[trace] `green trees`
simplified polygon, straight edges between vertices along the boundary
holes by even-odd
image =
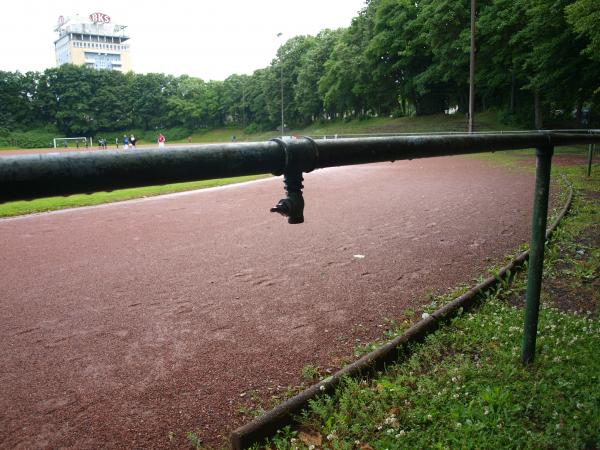
[[[302,121],[306,123],[326,118],[325,111],[324,98],[318,90],[318,84],[325,74],[325,64],[328,60],[338,39],[343,30],[331,30],[327,29],[322,31],[312,40],[312,44],[301,57],[300,64],[298,69],[297,82],[294,89],[294,98],[297,109]]]
[[[26,87],[26,80],[24,76],[18,72],[15,73],[0,71],[0,127],[12,129],[16,124],[27,124],[31,123],[31,105]]]
[[[175,77],[158,73],[142,74],[97,71],[68,65],[38,73],[0,72],[0,129],[9,130],[51,125],[68,135],[90,135],[130,129],[154,130],[179,126],[184,134],[194,129],[231,125],[254,130],[276,130],[280,123],[282,82],[285,121],[288,126],[301,126],[317,120],[385,115],[432,114],[456,106],[465,113],[468,100],[469,30],[470,0],[368,0],[347,29],[324,30],[315,36],[295,36],[282,45],[269,66],[248,75],[232,75],[223,81],[206,81],[188,76]],[[526,126],[550,126],[565,118],[577,126],[584,110],[599,108],[600,92],[600,3],[595,0],[478,0],[477,39],[476,108],[497,107]]]
[[[595,0],[577,0],[565,7],[566,17],[567,21],[573,28],[576,32],[584,36],[587,40],[587,44],[583,52],[592,59],[596,60],[600,60],[600,35],[598,32],[598,27],[600,23],[600,3]]]
[[[373,36],[374,18],[379,1],[371,0],[368,6],[359,12],[358,16],[353,19],[350,27],[340,32],[329,58],[324,65],[325,71],[318,83],[319,92],[323,99],[325,109],[330,117],[347,116],[362,117],[366,115],[374,115],[386,110],[386,102],[382,94],[382,86],[373,80],[373,71],[376,66],[368,59],[367,50],[369,43]]]

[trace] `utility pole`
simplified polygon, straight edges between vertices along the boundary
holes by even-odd
[[[242,83],[242,126],[245,131],[246,116],[245,111],[246,107],[245,94],[245,79]]]
[[[475,82],[474,78],[475,74],[475,32],[476,4],[476,0],[471,0],[471,31],[470,54],[470,63],[469,86],[469,106],[468,129],[469,133],[474,132],[474,118],[475,96],[475,88],[474,84]]]
[[[284,132],[284,108],[283,85],[283,54],[281,50],[282,46],[282,44],[280,44],[280,62],[279,60],[280,67],[280,71],[281,93],[281,135],[283,138]],[[277,34],[277,37],[281,37],[283,33],[282,34],[281,32]]]

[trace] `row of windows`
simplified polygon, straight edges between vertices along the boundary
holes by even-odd
[[[69,33],[69,41],[78,41],[110,43],[122,43],[125,39],[121,36],[105,36],[91,35],[75,33]],[[120,40],[123,39],[123,41]]]
[[[86,64],[88,67],[92,67],[98,69],[120,69],[121,63],[120,59],[120,55],[108,54],[94,54],[89,52],[85,52]]]
[[[124,51],[129,50],[129,46],[127,45],[108,44],[91,42],[79,42],[77,41],[73,43],[73,47],[80,48],[91,48],[96,49],[107,50]]]

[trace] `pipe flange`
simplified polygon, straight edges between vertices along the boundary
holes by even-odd
[[[281,171],[273,172],[273,175],[278,176],[282,175],[282,174],[288,170],[289,164],[290,159],[289,150],[286,144],[282,139],[278,138],[272,138],[270,141],[276,142],[283,151],[284,153],[284,169]]]
[[[302,136],[302,138],[307,140],[312,144],[313,150],[313,159],[314,163],[312,168],[311,169],[306,171],[306,173],[312,172],[313,171],[317,168],[319,160],[319,151],[318,146],[314,139],[308,136]]]
[[[296,168],[291,167],[292,162],[292,154],[288,146],[284,140],[280,138],[272,138],[270,141],[276,142],[283,151],[285,156],[284,161],[284,166],[283,171],[273,172],[274,175],[278,176],[290,170]],[[310,142],[313,150],[313,163],[312,168],[303,171],[306,173],[312,172],[317,168],[319,160],[319,151],[318,146],[314,139],[310,137],[306,136],[301,136],[302,139],[305,139]]]

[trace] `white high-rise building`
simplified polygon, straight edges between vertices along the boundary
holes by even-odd
[[[66,18],[60,16],[55,31],[60,34],[55,42],[55,49],[57,66],[69,63],[77,65],[84,65],[95,69],[114,70],[125,72],[131,71],[131,60],[129,42],[129,38],[125,33],[126,26],[113,24],[109,16],[102,13],[91,13],[88,18],[83,18],[78,15]]]

